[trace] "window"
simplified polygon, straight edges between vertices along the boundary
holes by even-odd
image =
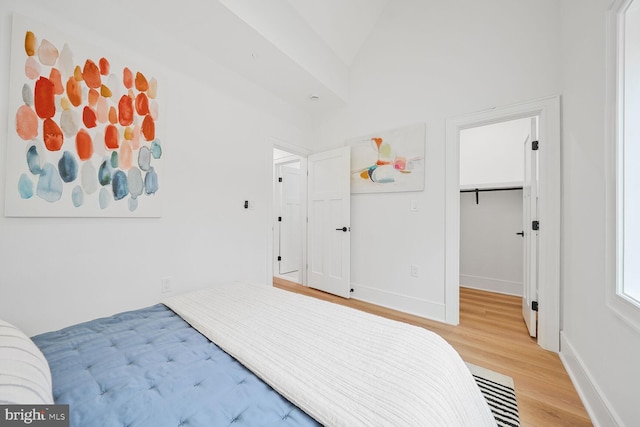
[[[640,0],[617,0],[613,5],[610,14],[609,37],[608,92],[608,123],[611,146],[609,153],[607,174],[609,182],[607,199],[608,203],[607,250],[609,277],[614,283],[607,292],[607,304],[619,315],[640,330]]]

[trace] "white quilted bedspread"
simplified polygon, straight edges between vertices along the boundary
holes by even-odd
[[[230,282],[167,298],[162,302],[293,403],[326,426],[400,426],[404,427],[453,426],[477,427],[497,425],[489,408],[467,367],[455,350],[438,335],[422,328],[391,320],[342,306],[267,286]]]

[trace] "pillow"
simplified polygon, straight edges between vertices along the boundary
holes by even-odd
[[[46,359],[40,350],[29,337],[16,327],[8,322],[0,320],[0,404],[53,404],[51,373]]]

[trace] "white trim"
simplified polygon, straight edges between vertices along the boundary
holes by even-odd
[[[500,279],[483,277],[477,276],[460,274],[460,287],[482,290],[497,293],[522,297],[523,295],[523,283],[504,280]]]
[[[519,118],[539,116],[539,138],[541,142],[539,152],[539,163],[541,172],[539,182],[539,219],[541,226],[539,238],[540,249],[539,266],[539,308],[538,344],[548,350],[559,352],[560,336],[560,261],[561,184],[560,111],[560,96],[554,96],[528,102],[488,110],[448,119],[446,125],[446,142],[445,221],[445,295],[446,311],[445,322],[452,324],[459,324],[459,240],[460,236],[459,177],[459,158],[460,130]]]
[[[575,351],[565,334],[561,334],[561,347],[560,358],[578,393],[586,410],[590,417],[595,427],[625,426],[624,424],[616,413],[612,410],[613,406],[609,402],[589,371],[586,366]]]
[[[425,318],[441,321],[445,313],[445,305],[441,303],[413,297],[398,293],[382,290],[352,282],[352,287],[354,291],[351,295],[352,299],[379,305],[379,301],[385,301],[385,307],[391,309]],[[428,318],[426,313],[429,313]]]
[[[607,29],[606,64],[606,95],[605,140],[605,195],[606,205],[605,218],[606,222],[605,235],[606,239],[605,252],[605,268],[606,288],[605,297],[606,305],[620,318],[637,331],[640,331],[640,309],[634,304],[619,294],[621,283],[619,275],[621,271],[618,256],[620,243],[618,239],[619,232],[618,225],[619,194],[621,190],[618,186],[622,171],[618,169],[619,160],[619,131],[622,125],[622,100],[617,96],[622,89],[623,79],[620,78],[623,71],[622,55],[623,47],[619,45],[624,28],[621,22],[624,13],[633,0],[615,0],[608,12]]]

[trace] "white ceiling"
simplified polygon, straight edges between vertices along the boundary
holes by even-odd
[[[226,32],[226,48],[224,52],[210,52],[216,55],[216,60],[293,105],[312,114],[342,105],[348,100],[348,70],[366,40],[373,30],[389,0],[270,0],[266,1],[250,0],[217,0],[234,15],[234,28]],[[320,99],[314,102],[309,99],[311,95],[317,95]],[[228,18],[223,25],[229,26]],[[232,37],[242,33],[243,37]]]
[[[371,32],[379,18],[382,11],[390,0],[288,0],[289,4],[297,11],[302,18],[330,47],[347,66],[351,65],[360,48]]]

